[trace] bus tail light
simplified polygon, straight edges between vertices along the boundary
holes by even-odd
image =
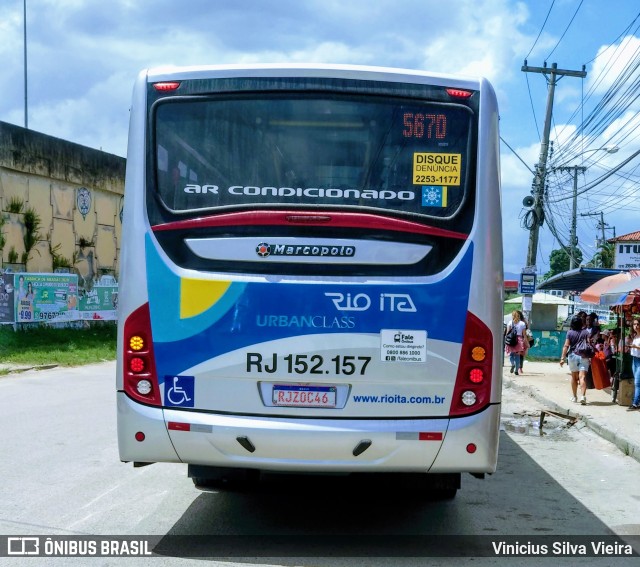
[[[446,91],[449,95],[450,96],[456,98],[469,98],[472,96],[473,92],[468,90],[453,88],[447,88]]]
[[[489,328],[476,316],[468,312],[466,325],[450,411],[450,415],[457,416],[474,413],[484,408],[490,401],[492,381],[493,336]]]
[[[152,84],[156,91],[163,92],[169,92],[177,90],[180,86],[180,82],[176,81],[167,81],[163,82],[159,82]]]
[[[124,391],[134,400],[150,405],[161,406],[161,399],[159,386],[155,366],[149,309],[148,302],[130,314],[124,324],[123,357]]]

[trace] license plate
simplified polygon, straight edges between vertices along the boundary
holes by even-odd
[[[274,384],[272,392],[272,401],[274,406],[336,408],[336,386],[330,386],[294,385]]]

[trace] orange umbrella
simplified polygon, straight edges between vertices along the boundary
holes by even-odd
[[[629,305],[634,303],[640,295],[640,277],[634,277],[627,281],[619,284],[610,289],[607,293],[603,293],[600,298],[601,305]]]
[[[633,270],[626,272],[622,272],[605,277],[599,280],[584,290],[580,295],[581,300],[586,303],[599,304],[600,302],[600,296],[621,283],[629,281],[631,278],[640,276],[640,270]]]

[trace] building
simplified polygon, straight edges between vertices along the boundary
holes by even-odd
[[[640,269],[640,231],[620,236],[607,240],[615,245],[614,268],[622,270]]]
[[[122,209],[126,159],[0,121],[0,268],[31,272],[49,272],[66,269],[79,275],[80,283],[108,273],[117,278],[120,246]]]
[[[519,281],[517,280],[504,280],[504,291],[506,294],[517,293],[519,288]]]

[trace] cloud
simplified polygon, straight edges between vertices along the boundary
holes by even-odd
[[[533,125],[519,67],[538,35],[540,11],[538,4],[509,0],[451,0],[445,1],[405,0],[279,0],[271,3],[263,0],[156,0],[147,3],[136,0],[28,0],[29,126],[35,130],[120,155],[125,156],[132,86],[140,69],[163,65],[245,64],[282,62],[345,63],[422,69],[445,73],[487,76],[494,86],[500,103],[503,134],[532,168],[538,159],[539,145],[532,139]],[[0,27],[0,57],[5,64],[0,79],[0,119],[22,125],[24,98],[23,83],[22,2],[13,2],[4,9]],[[504,215],[510,225],[522,215],[522,198],[530,192],[532,176],[516,157],[502,146],[502,180]],[[528,232],[518,226],[508,232],[509,262],[524,261]],[[532,59],[556,44],[557,38],[546,31],[539,37]],[[558,88],[558,109],[564,97],[573,104],[578,98],[577,86],[568,91]],[[597,59],[589,75],[595,75],[607,54]],[[535,84],[542,93],[543,80]],[[534,100],[544,101],[544,93]]]
[[[70,97],[58,100],[54,103],[41,103],[32,106],[30,111],[32,123],[38,124],[38,129],[60,138],[69,139],[65,134],[69,132],[75,133],[72,141],[93,148],[98,149],[124,157],[127,140],[130,99],[130,88],[123,90],[121,85],[125,84],[129,87],[133,84],[133,80],[126,72],[116,73],[93,85],[79,98]]]
[[[629,75],[629,66],[630,62],[638,60],[638,55],[640,52],[640,38],[633,36],[626,36],[619,42],[615,44],[603,45],[598,51],[596,58],[588,75],[588,91],[596,95],[602,95],[610,89],[618,77],[622,76],[635,77],[637,81],[639,72],[637,68]]]
[[[27,4],[28,21],[30,127],[75,141],[87,140],[87,123],[100,124],[108,113],[112,118],[90,136],[94,147],[114,147],[113,141],[126,139],[126,111],[133,82],[140,69],[152,66],[271,62],[298,62],[347,63],[429,69],[433,71],[487,75],[498,84],[498,96],[505,97],[500,85],[515,72],[511,71],[513,56],[532,40],[519,30],[529,16],[525,4],[508,0],[455,0],[445,3],[426,3],[422,0],[379,0],[375,2],[360,0],[282,0],[268,4],[260,0],[185,0],[179,4],[171,0],[160,0],[150,3],[122,0],[101,3],[82,0],[40,0],[36,9]],[[0,116],[1,120],[16,120],[24,98],[19,60],[22,50],[22,6],[15,5],[0,25],[0,56],[14,62],[3,71]],[[120,137],[112,135],[115,127],[124,132]],[[123,156],[124,147],[112,149]]]
[[[529,14],[524,4],[495,0],[487,0],[478,2],[463,2],[463,10],[457,11],[449,10],[445,16],[452,25],[444,26],[434,40],[425,43],[424,52],[424,64],[426,68],[441,71],[484,76],[496,84],[506,76],[512,76],[515,72],[513,61],[515,55],[524,51],[526,45],[530,45],[531,39],[518,30],[526,20]]]

